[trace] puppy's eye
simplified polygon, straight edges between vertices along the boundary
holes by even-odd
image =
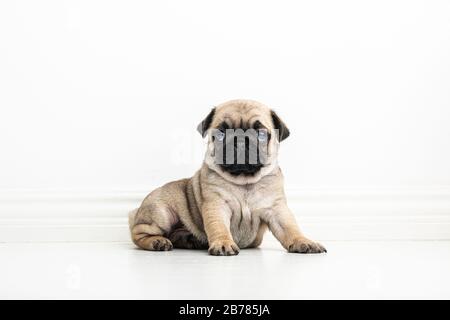
[[[219,141],[223,141],[225,137],[225,133],[221,131],[217,131],[215,135],[215,138]]]
[[[268,137],[267,131],[263,130],[259,130],[258,135],[258,140],[262,142],[263,142],[267,141]]]

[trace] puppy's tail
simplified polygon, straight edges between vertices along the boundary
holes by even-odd
[[[130,230],[134,227],[135,218],[138,211],[138,208],[128,213],[129,226]]]

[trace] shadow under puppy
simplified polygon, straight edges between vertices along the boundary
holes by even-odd
[[[288,252],[301,253],[321,253],[326,251],[323,246],[306,238],[300,231],[294,217],[287,204],[283,186],[283,177],[277,161],[279,143],[289,136],[289,130],[276,113],[261,103],[250,100],[233,100],[215,107],[201,123],[198,128],[203,137],[208,137],[208,145],[203,165],[192,178],[171,182],[151,192],[143,201],[140,207],[129,214],[129,225],[133,242],[139,247],[146,250],[165,251],[173,248],[206,249],[212,255],[235,255],[239,253],[239,249],[256,247],[261,244],[265,230],[269,229]],[[235,137],[229,138],[231,132],[240,129],[244,132],[251,130],[256,133],[256,140],[247,137],[242,141]],[[258,146],[256,155],[248,151],[254,145]],[[243,153],[237,152],[243,147],[247,151]],[[264,146],[264,152],[260,152],[259,145]],[[228,153],[231,148],[234,152]]]

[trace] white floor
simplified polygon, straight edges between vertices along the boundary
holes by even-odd
[[[201,251],[176,250],[171,252],[148,252],[135,249],[131,243],[80,243],[0,244],[0,298],[53,298],[66,299],[70,298],[179,299],[314,299],[381,298],[385,299],[400,298],[450,298],[450,242],[445,241],[409,242],[325,242],[329,254],[315,255],[288,254],[278,245],[270,241],[258,249],[243,250],[237,257],[212,257]]]

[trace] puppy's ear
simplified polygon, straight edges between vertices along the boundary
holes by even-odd
[[[290,135],[290,131],[289,130],[285,124],[273,110],[271,110],[271,114],[273,123],[275,129],[278,129],[279,136],[279,140],[280,142],[284,140]]]
[[[215,112],[215,108],[213,108],[203,121],[197,126],[197,130],[204,138],[206,135],[206,131],[210,128]]]

